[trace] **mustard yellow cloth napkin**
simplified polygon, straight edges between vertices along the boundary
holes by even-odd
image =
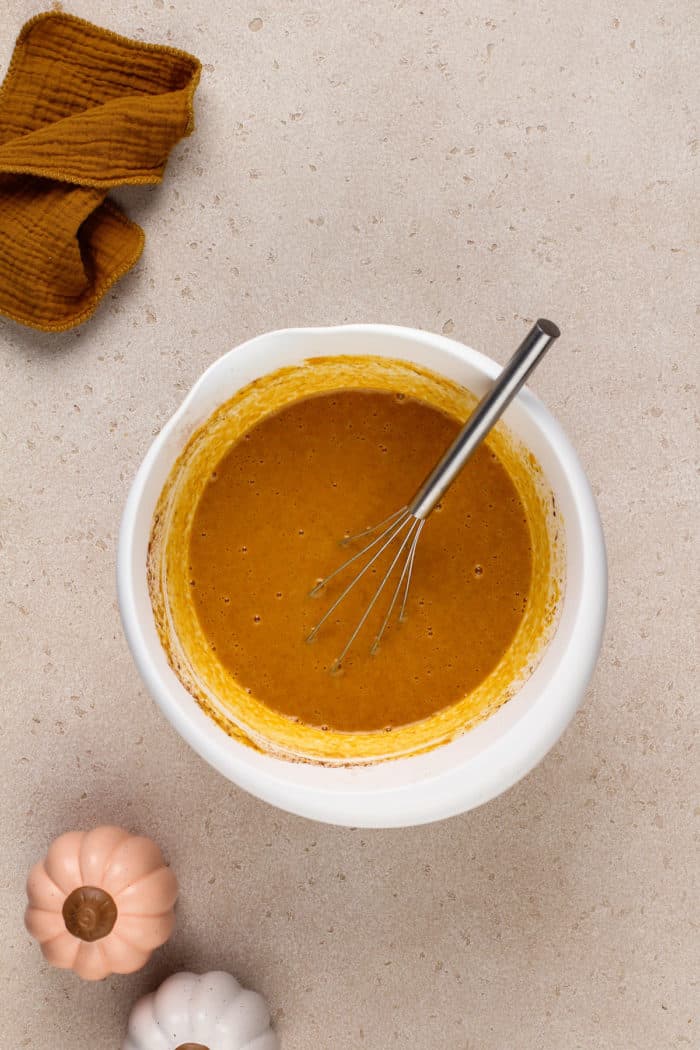
[[[133,41],[64,13],[39,14],[22,28],[5,81],[0,90],[0,312],[19,322],[46,331],[62,331],[82,322],[91,314],[108,288],[134,265],[143,248],[144,233],[105,196],[113,186],[161,182],[171,147],[193,129],[193,98],[202,67],[196,58],[176,49]]]

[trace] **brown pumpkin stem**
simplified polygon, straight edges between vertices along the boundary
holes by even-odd
[[[190,1042],[179,1045],[175,1050],[210,1050],[202,1044],[198,1043],[193,1043]]]
[[[62,912],[66,928],[70,934],[86,942],[92,942],[107,936],[111,931],[117,919],[117,907],[112,897],[104,889],[88,886],[82,886],[71,892],[64,902]]]

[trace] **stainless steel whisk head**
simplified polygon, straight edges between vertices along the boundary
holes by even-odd
[[[539,319],[474,410],[460,432],[406,506],[396,511],[378,524],[343,540],[341,546],[348,546],[369,537],[365,545],[314,586],[309,596],[318,596],[329,583],[355,564],[360,563],[358,570],[309,634],[306,641],[313,642],[323,626],[358,583],[390,548],[397,547],[386,556],[390,559],[389,565],[343,649],[332,665],[331,672],[339,671],[346,655],[371,614],[390,580],[395,576],[396,580],[387,609],[369,651],[376,653],[396,607],[400,601],[398,623],[402,622],[405,618],[418,541],[429,515],[521,388],[549,347],[561,335],[557,326],[548,320]]]

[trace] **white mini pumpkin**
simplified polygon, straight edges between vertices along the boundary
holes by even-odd
[[[242,988],[236,979],[227,972],[214,971],[200,975],[184,972],[169,977],[156,991],[140,999],[132,1009],[123,1050],[279,1050],[279,1041],[270,1026],[270,1014],[265,1000],[257,993]]]

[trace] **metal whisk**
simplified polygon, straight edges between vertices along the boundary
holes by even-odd
[[[397,548],[385,573],[342,651],[331,667],[331,673],[339,670],[347,653],[372,612],[389,580],[397,573],[397,580],[386,612],[371,647],[371,652],[376,653],[396,606],[400,600],[399,622],[404,621],[418,542],[427,518],[528,378],[549,347],[560,335],[558,327],[549,320],[539,319],[513,355],[489,390],[480,401],[456,438],[407,504],[376,525],[343,540],[341,546],[348,546],[367,537],[374,537],[332,572],[316,584],[310,593],[312,597],[319,595],[331,581],[353,565],[366,559],[354,576],[309,634],[306,641],[313,641],[324,624],[357,584],[393,544]]]

